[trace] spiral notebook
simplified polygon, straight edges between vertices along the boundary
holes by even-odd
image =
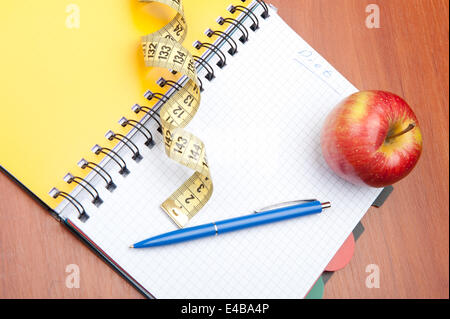
[[[201,212],[190,221],[191,226],[242,215],[272,204],[291,200],[315,198],[332,202],[333,208],[322,214],[229,234],[216,238],[188,242],[183,244],[144,250],[129,249],[130,244],[151,236],[176,229],[175,225],[159,206],[193,172],[166,158],[157,116],[145,116],[139,121],[144,126],[137,126],[126,134],[128,143],[112,146],[116,161],[108,156],[97,162],[88,160],[79,164],[92,166],[91,172],[80,177],[80,185],[67,192],[67,198],[54,208],[53,213],[146,296],[160,298],[300,298],[304,297],[342,244],[380,193],[380,189],[352,185],[336,177],[327,166],[321,155],[319,137],[323,121],[332,108],[345,97],[355,92],[355,88],[279,17],[274,7],[265,7],[261,1],[235,1],[247,5],[253,14],[231,15],[225,6],[217,15],[233,17],[237,23],[224,30],[238,46],[238,52],[232,56],[227,53],[231,43],[230,38],[219,37],[214,43],[226,55],[226,66],[220,69],[217,64],[221,58],[211,51],[203,51],[203,57],[215,72],[213,77],[210,69],[198,64],[199,75],[204,88],[200,110],[187,129],[205,142],[215,188],[213,196]],[[153,148],[146,146],[149,131],[155,143]],[[186,11],[193,10],[193,1],[185,1]],[[247,31],[250,39],[242,44],[240,39]],[[204,28],[214,29],[215,23],[213,18]],[[131,158],[138,151],[142,158],[139,162]],[[96,141],[85,141],[88,149]],[[158,110],[163,102],[159,102],[153,108]],[[170,97],[173,89],[163,93]],[[254,32],[255,18],[259,28]],[[129,174],[123,174],[124,164]]]

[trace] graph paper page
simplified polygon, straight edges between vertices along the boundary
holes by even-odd
[[[152,151],[142,147],[143,159],[139,164],[129,161],[130,176],[124,178],[112,172],[118,187],[114,193],[101,192],[105,204],[96,209],[85,200],[91,218],[84,224],[68,212],[69,218],[124,269],[157,298],[303,298],[381,191],[373,188],[354,186],[336,177],[326,165],[320,151],[320,132],[325,118],[334,106],[356,89],[303,40],[283,22],[273,9],[270,18],[261,21],[260,30],[250,33],[250,41],[239,46],[239,52],[233,57],[227,55],[227,65],[222,69],[216,68],[216,78],[210,82],[204,79],[205,87],[199,112],[187,128],[205,142],[214,184],[214,192],[210,201],[198,215],[190,221],[191,226],[243,215],[265,206],[292,200],[316,198],[322,201],[331,201],[333,207],[322,214],[287,221],[215,237],[170,246],[141,250],[128,248],[130,244],[158,234],[177,229],[172,221],[158,206],[193,173],[167,158],[164,153],[161,137],[156,138],[158,144]]]

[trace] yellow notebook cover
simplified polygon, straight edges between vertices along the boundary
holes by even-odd
[[[0,25],[2,44],[0,55],[0,117],[3,123],[0,127],[0,165],[21,183],[50,207],[55,208],[59,202],[47,195],[51,188],[56,187],[69,192],[72,188],[61,179],[69,172],[79,176],[87,174],[77,167],[77,163],[82,157],[99,163],[99,158],[90,152],[91,147],[96,144],[112,147],[103,135],[110,129],[123,133],[128,132],[117,123],[122,116],[137,119],[131,109],[132,104],[144,102],[143,94],[148,89],[157,92],[162,90],[154,82],[162,75],[169,76],[162,70],[145,68],[140,42],[141,36],[156,31],[169,22],[175,14],[173,10],[157,3],[143,3],[136,0],[76,0],[68,2],[59,0],[31,1],[4,0],[0,5]],[[192,43],[196,40],[208,42],[204,32],[207,28],[224,29],[215,22],[219,16],[232,16],[226,9],[234,1],[224,0],[184,0],[185,12],[189,30],[183,45],[193,51]],[[234,0],[236,4],[242,5],[242,1]]]

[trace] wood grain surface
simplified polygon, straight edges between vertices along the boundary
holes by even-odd
[[[382,209],[371,209],[362,220],[366,230],[356,245],[355,255],[348,266],[334,275],[325,287],[325,298],[449,298],[449,54],[449,5],[448,0],[271,0],[287,23],[360,89],[379,89],[391,91],[404,97],[416,112],[424,135],[424,153],[418,165],[411,175],[396,185],[394,192]],[[46,212],[42,207],[6,176],[0,173],[0,298],[141,298],[140,294]],[[366,29],[366,5],[376,3],[381,11],[381,25],[379,29]],[[66,267],[71,264],[79,265],[81,278],[80,288],[66,289]],[[371,264],[379,265],[380,272],[380,288],[367,289],[365,282],[368,275],[365,268]]]

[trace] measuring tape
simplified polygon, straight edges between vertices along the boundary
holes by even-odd
[[[181,45],[187,33],[187,26],[184,16],[182,0],[138,0],[142,2],[156,2],[168,5],[178,12],[171,22],[158,31],[143,37],[142,42],[146,67],[160,67],[175,71],[180,73],[188,78],[188,82],[166,101],[160,112],[162,130],[167,156],[181,164],[192,169],[196,172],[166,200],[160,207],[170,216],[179,227],[184,227],[192,217],[199,212],[211,197],[213,189],[204,143],[198,138],[184,129],[193,118],[200,107],[200,89],[198,83],[195,61],[190,52]]]

